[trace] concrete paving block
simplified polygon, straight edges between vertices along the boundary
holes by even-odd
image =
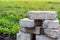
[[[20,40],[21,33],[17,33],[17,37],[16,40]]]
[[[29,19],[56,19],[57,13],[58,12],[52,11],[32,11],[28,12],[28,15]]]
[[[58,40],[60,40],[60,26],[59,28],[58,31],[59,29],[58,36]]]
[[[49,28],[48,27],[49,20],[45,20],[42,25],[44,29],[45,28]]]
[[[27,33],[34,33],[35,32],[35,28],[28,28],[24,27],[26,28],[22,27],[21,26],[20,31]]]
[[[20,31],[24,32],[28,32],[27,31],[25,27],[20,27]]]
[[[36,35],[36,40],[57,40],[55,39],[50,38],[45,35]]]
[[[59,31],[59,35],[57,40],[60,40],[60,33]]]
[[[20,32],[22,33],[18,33],[17,36],[17,40],[31,40],[31,34],[27,33],[26,33]]]
[[[57,40],[60,40],[60,35],[59,35]]]
[[[58,30],[59,32],[58,33],[60,38],[60,26]]]
[[[35,27],[35,34],[40,34],[40,26],[36,26],[38,27]]]
[[[58,34],[59,30],[57,29],[44,29],[45,34],[49,37],[54,38],[58,38]]]
[[[49,21],[48,26],[48,28],[59,28],[59,21],[57,20],[51,20],[53,21]]]
[[[40,26],[36,26],[38,27],[30,28],[26,28],[22,27],[21,26],[20,31],[27,33],[39,34],[40,34]]]
[[[59,28],[59,23],[58,19],[54,20],[45,20],[43,23],[43,28]]]
[[[59,36],[57,40],[60,40],[60,38]]]
[[[20,27],[31,27],[29,28],[34,27],[34,20],[31,20],[27,18],[23,19],[21,19],[20,22]]]

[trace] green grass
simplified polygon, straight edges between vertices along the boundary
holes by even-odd
[[[60,1],[60,0],[0,0],[1,1],[42,1],[40,2],[45,1],[43,2],[47,1],[58,2]]]
[[[60,1],[58,0],[59,1],[52,0],[54,1],[44,1],[46,0],[40,1],[41,0],[37,1],[8,1],[4,0],[6,1],[0,1],[0,34],[1,32],[5,34],[13,33],[14,34],[18,32],[19,24],[19,20],[23,18],[26,18],[27,16],[27,12],[30,11],[34,11],[32,10],[39,11],[57,11],[58,15],[59,16],[57,16],[60,21],[60,2],[59,4]]]

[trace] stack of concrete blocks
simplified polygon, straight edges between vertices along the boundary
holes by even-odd
[[[59,22],[57,18],[57,12],[53,11],[32,11],[28,12],[27,16],[29,17],[27,18],[21,19],[19,23],[20,23],[20,30],[18,34],[17,35],[17,40],[60,40],[60,38],[58,38],[59,34],[58,36],[59,32]]]

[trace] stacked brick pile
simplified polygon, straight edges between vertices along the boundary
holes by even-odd
[[[18,34],[17,35],[17,40],[60,40],[59,31],[59,22],[57,18],[55,17],[57,17],[57,13],[54,11],[31,11],[29,12],[28,12],[27,16],[29,17],[27,18],[21,19],[20,22],[20,30]]]

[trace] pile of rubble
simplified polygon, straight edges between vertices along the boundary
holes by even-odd
[[[59,22],[57,18],[57,12],[53,11],[32,11],[28,12],[27,16],[29,17],[27,18],[21,19],[20,22],[20,30],[18,34],[17,35],[17,40],[60,40],[60,36],[58,35],[60,35],[59,30]]]

